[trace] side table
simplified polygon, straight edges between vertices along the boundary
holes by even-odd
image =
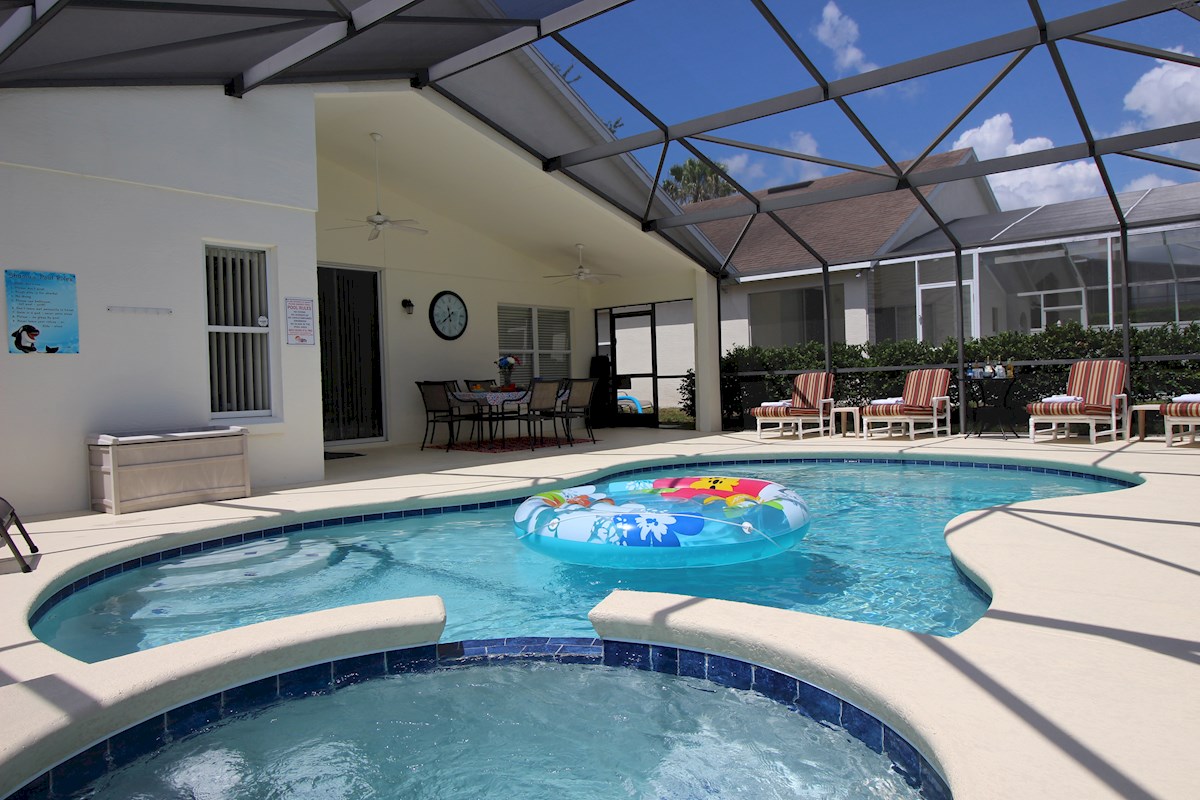
[[[831,409],[831,423],[829,432],[829,436],[833,436],[839,418],[841,422],[841,433],[844,438],[847,435],[848,423],[852,418],[853,424],[853,431],[855,439],[860,437],[860,411],[858,406],[849,406],[845,407],[835,407]]]
[[[1145,437],[1145,428],[1146,414],[1149,412],[1159,412],[1161,407],[1161,402],[1143,403],[1131,405],[1129,409],[1132,414],[1136,414],[1139,441],[1144,441]],[[1127,428],[1126,435],[1127,441],[1130,437],[1130,432]]]
[[[1003,378],[986,377],[982,378],[964,378],[964,383],[968,405],[968,420],[974,427],[972,432],[982,438],[983,429],[997,427],[1005,440],[1010,431],[1017,439],[1021,438],[1015,429],[1016,411],[1009,402],[1017,379],[1011,376]]]

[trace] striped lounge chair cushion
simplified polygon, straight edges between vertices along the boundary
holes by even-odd
[[[1112,397],[1123,392],[1127,372],[1126,364],[1120,360],[1091,360],[1077,362],[1071,365],[1065,394],[1084,398],[1078,402],[1035,402],[1027,405],[1027,411],[1032,416],[1103,416],[1112,413]]]
[[[1170,402],[1161,404],[1160,410],[1163,416],[1177,417],[1190,417],[1200,419],[1200,402]]]
[[[877,417],[903,417],[923,415],[927,416],[932,414],[932,405],[917,406],[900,403],[892,403],[894,404],[872,405],[864,406],[861,412],[864,416]]]
[[[801,408],[790,406],[767,406],[765,407],[756,407],[751,409],[752,416],[762,418],[782,418],[802,416],[815,416],[819,414],[818,408]]]
[[[750,409],[752,416],[766,418],[776,418],[802,416],[815,416],[819,414],[819,401],[832,397],[834,377],[833,373],[821,372],[808,372],[797,375],[793,382],[791,406],[762,406]]]
[[[928,416],[934,413],[933,398],[947,396],[950,378],[949,370],[941,368],[913,370],[907,374],[902,395],[902,402],[898,404],[872,405],[863,406],[861,414],[868,417],[893,417]]]

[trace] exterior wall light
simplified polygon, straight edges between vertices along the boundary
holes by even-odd
[[[406,298],[401,301],[401,305],[403,309],[406,313],[410,315],[414,313],[414,302],[410,299]]]

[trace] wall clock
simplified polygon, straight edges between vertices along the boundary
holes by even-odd
[[[429,317],[431,325],[436,334],[445,340],[453,340],[458,338],[464,333],[468,320],[467,308],[461,297],[453,291],[441,291],[435,295],[430,304],[429,311]]]

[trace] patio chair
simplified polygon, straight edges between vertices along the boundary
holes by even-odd
[[[910,371],[906,376],[901,397],[898,402],[880,404],[874,403],[863,406],[861,412],[864,435],[870,436],[885,429],[890,435],[893,426],[907,426],[910,441],[915,439],[918,423],[931,426],[921,432],[932,432],[935,437],[944,432],[948,437],[951,432],[949,395],[950,370],[943,368],[929,368]],[[872,428],[872,423],[884,426]]]
[[[524,410],[515,415],[515,419],[526,422],[529,435],[531,450],[535,449],[537,440],[544,442],[544,424],[547,420],[551,421],[557,446],[562,447],[558,440],[556,411],[558,407],[558,393],[559,382],[555,380],[536,380],[530,388]],[[538,439],[534,439],[533,428],[535,421],[538,426]]]
[[[1200,424],[1200,402],[1194,401],[1187,402],[1177,401],[1163,403],[1160,408],[1164,421],[1166,437],[1166,444],[1169,448],[1174,445],[1175,434],[1174,430],[1177,426],[1181,429],[1179,438],[1183,441],[1184,429],[1190,429],[1190,442],[1195,445],[1197,433],[1197,428]]]
[[[591,421],[591,408],[592,398],[597,382],[595,378],[567,379],[566,396],[561,407],[555,411],[555,417],[562,420],[565,433],[569,444],[573,446],[572,420],[582,420],[586,431],[593,444],[596,442]]]
[[[807,432],[816,432],[820,434],[832,434],[832,421],[834,373],[815,371],[799,373],[793,380],[791,401],[784,405],[767,405],[751,408],[751,415],[756,419],[757,435],[761,440],[764,425],[778,426],[781,436],[788,427],[793,428],[800,439]],[[809,430],[805,430],[806,423],[813,425]]]
[[[13,506],[5,498],[0,498],[0,537],[8,547],[19,564],[22,572],[30,572],[31,568],[17,547],[9,531],[10,526],[14,526],[24,539],[31,553],[38,553],[39,551],[17,515]]]
[[[478,424],[481,436],[483,417],[478,405],[458,400],[451,395],[451,382],[433,381],[417,381],[426,412],[426,425],[421,448],[425,450],[426,442],[431,443],[439,423],[446,424],[448,430],[447,451],[452,447],[456,437],[456,426],[463,421],[471,421],[473,426]]]
[[[1034,441],[1038,424],[1050,424],[1051,439],[1057,439],[1060,425],[1066,436],[1072,423],[1088,425],[1090,441],[1095,444],[1098,436],[1111,436],[1115,442],[1118,433],[1128,439],[1130,410],[1126,392],[1127,366],[1123,360],[1115,359],[1079,360],[1070,366],[1065,394],[1058,397],[1028,404],[1030,441]],[[1108,424],[1108,430],[1097,432],[1097,425]]]

